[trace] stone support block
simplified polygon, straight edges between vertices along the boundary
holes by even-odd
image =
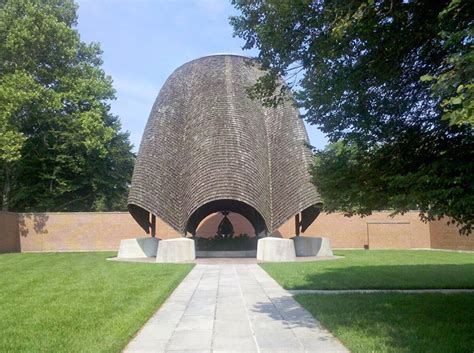
[[[321,237],[315,237],[299,236],[293,238],[295,246],[296,256],[333,256],[331,242],[329,238]]]
[[[257,260],[273,262],[284,262],[295,261],[296,257],[294,241],[291,239],[286,239],[271,237],[267,237],[258,240],[257,251]]]
[[[196,257],[194,240],[186,238],[176,238],[174,239],[160,240],[156,258],[156,262],[161,263],[177,263],[193,261]]]
[[[156,238],[150,237],[143,238],[125,239],[121,240],[119,249],[117,258],[141,258],[152,257],[156,256],[159,240]]]

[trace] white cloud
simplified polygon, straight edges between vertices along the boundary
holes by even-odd
[[[112,112],[120,117],[123,129],[130,132],[130,140],[134,146],[133,150],[137,151],[147,119],[153,104],[159,91],[160,84],[145,79],[120,76],[113,76],[114,81],[113,85],[117,92],[117,99],[111,102],[112,108]]]
[[[200,7],[204,8],[205,11],[214,15],[223,13],[225,11],[227,2],[224,0],[195,0],[195,1]]]
[[[160,85],[156,83],[146,80],[141,79],[131,78],[116,76],[112,76],[114,81],[113,85],[117,92],[117,97],[127,97],[139,101],[143,103],[153,103],[159,91]]]

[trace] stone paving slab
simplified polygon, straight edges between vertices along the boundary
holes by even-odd
[[[257,353],[341,352],[349,351],[292,298],[292,294],[281,287],[263,270],[257,264],[198,264],[123,351],[127,353],[197,353],[201,352],[216,353]]]

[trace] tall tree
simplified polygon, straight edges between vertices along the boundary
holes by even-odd
[[[134,158],[127,133],[122,132],[118,118],[110,113],[110,101],[116,97],[111,78],[102,71],[101,51],[98,44],[81,42],[78,31],[74,29],[77,19],[77,5],[71,0],[0,0],[0,173],[2,208],[21,211],[116,210],[125,207]]]
[[[474,79],[474,2],[466,0],[437,0],[433,1],[411,0],[300,0],[290,1],[268,0],[232,0],[241,15],[231,18],[235,34],[246,40],[245,49],[257,47],[262,65],[270,71],[250,91],[252,95],[263,99],[266,104],[278,104],[286,92],[277,84],[279,74],[291,78],[290,83],[309,123],[317,125],[329,138],[332,144],[322,151],[317,151],[313,177],[324,198],[326,210],[365,215],[373,210],[391,208],[397,213],[418,209],[422,218],[428,220],[446,215],[463,225],[463,231],[470,232],[474,216],[474,135],[473,131]]]

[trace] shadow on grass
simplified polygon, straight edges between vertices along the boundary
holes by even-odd
[[[340,339],[352,352],[472,352],[474,348],[474,294],[402,294],[358,294],[324,295],[299,295],[295,298],[307,309],[328,329]]]
[[[307,271],[298,275],[283,274],[270,270],[271,275],[287,289],[411,289],[457,288],[474,289],[474,263],[472,264],[437,264],[366,266],[329,267],[316,271]]]
[[[424,265],[372,266],[368,267],[358,266],[328,269],[323,273],[307,275],[305,279],[309,286],[325,287],[328,289],[343,286],[350,288],[358,288],[362,289],[377,288],[385,289],[394,288],[474,288],[474,264],[464,264],[460,265],[448,264],[441,265]]]
[[[255,320],[253,324],[254,328],[258,333],[261,330],[265,332],[265,337],[264,341],[269,340],[274,341],[270,347],[260,347],[263,348],[275,348],[275,342],[281,342],[280,349],[287,351],[295,348],[295,343],[293,338],[287,341],[288,337],[294,338],[295,333],[298,338],[303,340],[306,349],[310,351],[319,351],[324,352],[337,350],[339,352],[344,350],[339,342],[334,339],[333,335],[321,326],[308,311],[304,309],[290,296],[282,296],[280,297],[272,297],[272,302],[256,302],[250,310]],[[259,341],[259,336],[257,333],[257,341]]]

